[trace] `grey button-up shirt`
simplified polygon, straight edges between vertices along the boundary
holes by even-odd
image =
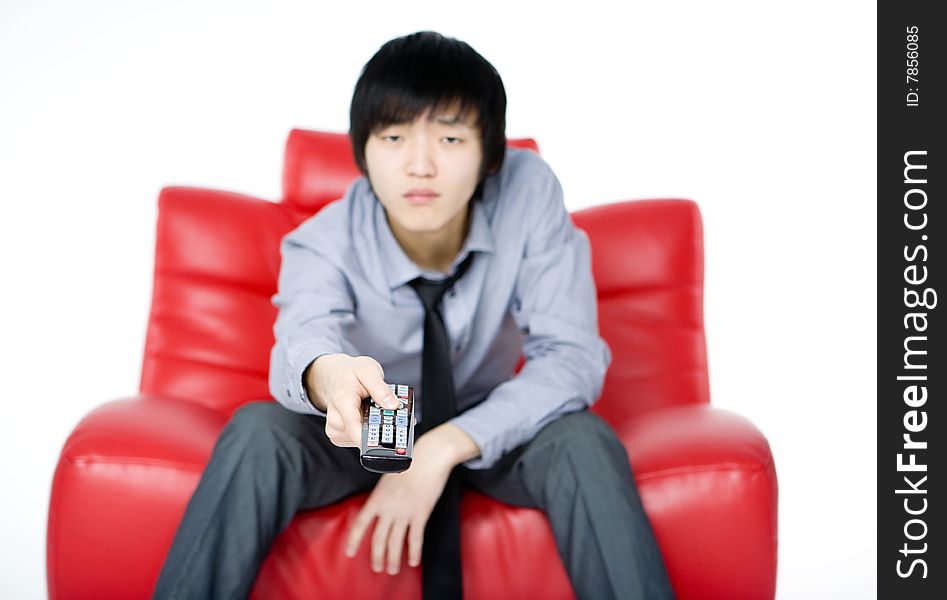
[[[480,448],[481,456],[463,463],[470,469],[491,468],[503,454],[528,441],[545,425],[566,414],[586,407],[597,401],[612,354],[598,333],[596,292],[591,272],[590,245],[586,234],[574,226],[565,207],[560,183],[543,158],[528,150],[508,149],[501,171],[486,178],[481,199],[472,200],[468,233],[464,246],[450,267],[450,275],[469,253],[475,253],[471,266],[443,298],[441,309],[451,343],[453,371],[458,414],[450,421],[468,434]],[[319,356],[328,353],[371,356],[382,365],[386,382],[415,386],[417,421],[423,420],[424,394],[420,381],[424,310],[416,293],[407,283],[419,275],[437,280],[446,274],[420,269],[404,252],[390,230],[383,207],[363,176],[352,183],[342,198],[331,203],[282,238],[278,292],[270,299],[278,309],[268,383],[273,397],[291,411],[325,416],[310,403],[302,378],[305,368]],[[514,376],[514,370],[521,354],[526,358],[522,370]]]

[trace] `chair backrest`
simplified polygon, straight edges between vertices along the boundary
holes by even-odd
[[[159,198],[152,308],[147,329],[140,393],[174,396],[229,413],[250,400],[269,398],[267,376],[276,310],[271,304],[279,273],[279,242],[283,236],[326,204],[340,197],[358,175],[347,134],[297,130],[291,131],[286,145],[282,202],[274,203],[234,193],[187,187],[165,187]],[[614,424],[642,410],[679,403],[708,401],[702,315],[702,245],[699,213],[695,204],[686,200],[656,200],[618,203],[575,212],[572,219],[591,236],[594,270],[599,296],[600,330],[615,354],[603,395],[595,409]],[[539,151],[533,139],[516,139],[510,145]]]
[[[593,276],[596,283],[600,333],[612,349],[613,360],[607,374],[601,398],[593,409],[615,426],[646,411],[675,405],[710,402],[703,317],[703,253],[701,216],[695,202],[683,199],[654,199],[619,202],[596,206],[571,213],[574,223],[589,234],[592,250]]]

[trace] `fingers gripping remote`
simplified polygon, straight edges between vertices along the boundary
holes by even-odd
[[[412,460],[414,436],[414,391],[412,386],[389,384],[391,390],[400,403],[400,408],[396,410],[386,409],[377,404],[370,398],[364,399],[362,403],[362,434],[360,450],[360,462],[365,469],[373,472],[384,473],[402,472],[408,469]]]

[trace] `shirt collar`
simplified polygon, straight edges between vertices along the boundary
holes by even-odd
[[[386,218],[385,209],[379,200],[371,193],[374,200],[374,219],[382,262],[387,279],[388,286],[391,291],[422,275],[430,278],[429,273],[422,272],[414,262],[407,256],[394,236]],[[470,221],[467,237],[461,250],[452,263],[448,272],[444,277],[452,275],[458,266],[470,252],[476,251],[494,253],[494,242],[482,203],[481,199],[471,199]]]

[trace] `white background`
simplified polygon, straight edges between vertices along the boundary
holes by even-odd
[[[535,137],[563,185],[569,209],[628,198],[685,197],[698,201],[704,219],[706,250],[706,319],[712,402],[752,419],[771,442],[779,477],[779,599],[875,597],[876,70],[876,7],[869,2],[582,2],[580,11],[559,12],[547,2],[431,2],[235,3],[3,0],[0,4],[0,252],[3,285],[0,336],[4,410],[0,425],[0,597],[45,598],[45,536],[49,488],[60,448],[73,427],[93,406],[137,392],[151,289],[157,194],[163,185],[194,185],[237,191],[276,201],[279,196],[283,143],[291,127],[347,131],[350,94],[363,64],[387,39],[428,28],[467,41],[497,67],[509,96],[508,135]]]

